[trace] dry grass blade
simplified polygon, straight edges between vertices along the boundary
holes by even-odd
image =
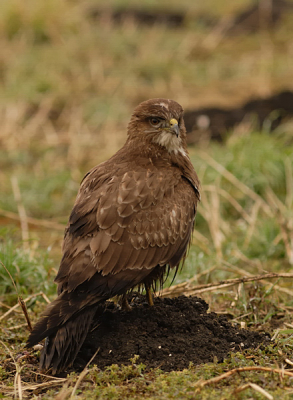
[[[221,220],[220,211],[220,202],[219,198],[218,193],[214,192],[211,192],[211,206],[212,206],[210,210],[213,210],[210,221],[211,232],[213,239],[218,258],[221,259],[223,258],[222,248],[222,244],[224,237],[224,236],[220,228],[223,224]]]
[[[225,228],[225,223],[222,219],[220,213],[220,205],[219,196],[217,191],[211,191],[209,197],[203,190],[202,195],[202,201],[201,205],[198,210],[198,211],[206,221],[208,225],[209,229],[213,242],[214,247],[216,250],[218,258],[222,259],[223,255],[222,254],[222,243],[225,237],[223,231]]]
[[[291,360],[287,359],[285,359],[285,361],[288,365],[293,366],[293,362]]]
[[[199,151],[197,155],[200,157],[223,176],[235,186],[245,194],[255,201],[257,201],[261,203],[264,211],[270,216],[272,216],[272,213],[270,208],[268,204],[264,201],[262,197],[261,197],[242,182],[240,181],[230,172],[223,166],[216,161],[210,156],[206,153],[201,151]]]
[[[16,330],[21,328],[27,326],[27,323],[25,323],[23,324],[17,325],[10,327],[5,328],[8,330]]]
[[[211,250],[209,246],[209,241],[205,236],[192,233],[192,244],[196,246],[202,250],[205,254],[209,255],[211,254]]]
[[[293,328],[293,324],[288,323],[284,323],[284,325],[290,328]]]
[[[281,202],[275,194],[272,189],[268,187],[266,192],[266,196],[267,200],[271,207],[275,211],[276,218],[280,227],[281,235],[284,242],[286,252],[288,260],[291,265],[293,264],[293,222],[292,218],[288,217],[289,211],[286,206],[286,205]]]
[[[29,391],[33,391],[42,389],[43,390],[55,386],[59,386],[63,384],[68,382],[68,378],[59,378],[46,375],[32,371],[30,372],[42,377],[46,378],[47,382],[37,383],[32,383],[22,382],[20,376],[20,371],[18,372],[19,367],[17,363],[14,359],[10,349],[6,349],[8,350],[13,361],[16,367],[16,373],[14,381],[16,382],[19,388],[21,387],[21,394],[19,397],[23,395],[24,392]],[[16,386],[13,387],[0,384],[0,388],[2,389],[3,393],[11,394],[13,391],[15,395],[15,390]],[[6,347],[5,344],[1,343]],[[19,389],[18,392],[19,394]]]
[[[284,375],[288,376],[293,377],[293,373],[286,370],[275,368],[252,366],[253,367],[248,367],[236,368],[218,376],[205,381],[199,380],[201,381],[196,382],[194,386],[200,388],[200,389],[207,385],[214,384],[219,382],[222,380],[227,378],[236,373],[254,371],[262,371],[275,373],[280,375]]]
[[[249,383],[249,385],[250,387],[264,396],[268,399],[271,400],[273,400],[273,396],[271,395],[266,391],[258,385],[254,383]]]
[[[21,228],[23,243],[24,250],[28,250],[29,231],[26,212],[23,204],[22,201],[21,193],[19,187],[17,178],[14,175],[11,179],[12,187],[15,200],[17,204]]]
[[[286,184],[286,198],[285,203],[288,208],[291,208],[293,205],[293,182],[292,178],[293,174],[292,167],[292,160],[288,157],[286,157],[284,161],[285,168]]]
[[[20,400],[22,400],[22,389],[21,378],[20,371],[17,371],[15,377],[15,387],[17,387],[18,391],[18,395]],[[16,398],[16,395],[15,396]]]
[[[76,391],[81,382],[88,372],[88,367],[90,364],[94,359],[98,353],[100,349],[99,347],[97,350],[88,362],[83,370],[80,374],[72,391],[70,398],[70,400],[73,399]]]
[[[54,398],[54,400],[66,400],[70,394],[70,388],[68,386],[68,382],[69,384],[68,380],[62,387],[60,391]]]
[[[220,20],[202,42],[202,46],[210,51],[214,51],[217,46],[218,46],[225,36],[227,31],[232,27],[234,23],[234,19],[229,16],[225,16],[220,19]]]
[[[247,248],[250,242],[254,232],[257,221],[257,218],[259,210],[261,206],[260,202],[258,201],[256,201],[252,208],[251,213],[251,221],[247,230],[247,232],[244,243],[244,248]]]
[[[0,301],[0,307],[3,307],[8,309],[8,311],[11,307],[4,303]]]
[[[41,383],[33,384],[29,384],[22,382],[22,392],[27,391],[33,391],[39,389],[46,389],[54,386],[58,386],[62,384],[67,381],[67,378],[59,378],[58,380],[54,378],[55,379],[49,380],[51,381]],[[3,391],[11,392],[14,391],[14,388],[7,386],[1,385],[0,387],[1,387]]]
[[[248,388],[254,389],[256,391],[262,394],[262,395],[270,400],[273,400],[273,396],[271,395],[266,391],[258,385],[250,382],[250,383],[243,385],[238,388],[234,390],[234,394],[236,394],[245,390]]]
[[[22,369],[18,363],[15,359],[11,350],[10,349],[4,342],[0,341],[0,342],[10,355],[11,359],[12,359],[15,366],[16,373],[14,379],[14,387],[12,388],[14,392],[14,398],[17,399],[17,397],[21,400],[22,400],[22,389],[21,376],[20,374]]]
[[[234,207],[236,211],[238,211],[241,216],[250,224],[252,221],[251,217],[244,209],[227,191],[220,187],[218,187],[214,185],[203,185],[202,188],[203,191],[210,191],[217,192],[224,198]]]

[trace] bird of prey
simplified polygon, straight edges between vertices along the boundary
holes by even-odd
[[[58,285],[58,297],[48,306],[34,327],[28,339],[27,347],[31,347],[46,338],[40,361],[41,370],[51,369],[53,375],[71,366],[87,334],[99,305],[108,299],[118,295],[124,296],[124,304],[127,304],[127,292],[138,286],[145,286],[148,303],[153,304],[151,289],[156,281],[162,282],[171,268],[176,271],[186,255],[193,230],[199,194],[199,180],[188,155],[182,107],[173,100],[157,98],[145,101],[135,108],[128,126],[128,136],[125,144],[116,154],[87,173],[82,182],[66,228],[63,246],[63,256],[55,281]]]

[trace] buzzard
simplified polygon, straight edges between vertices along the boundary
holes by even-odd
[[[41,354],[40,366],[43,371],[52,368],[52,374],[60,373],[72,364],[87,334],[99,305],[115,295],[122,295],[124,305],[127,306],[127,293],[136,286],[145,286],[148,304],[153,305],[151,289],[156,281],[163,282],[165,276],[172,268],[176,271],[186,254],[193,230],[199,193],[199,180],[188,155],[182,106],[172,100],[159,98],[145,101],[135,108],[128,127],[128,135],[125,145],[110,159],[95,167],[86,174],[82,182],[66,228],[63,246],[63,256],[55,281],[58,285],[58,297],[48,306],[35,326],[28,339],[27,347],[31,347],[46,337],[45,344]]]

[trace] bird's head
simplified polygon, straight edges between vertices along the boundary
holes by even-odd
[[[136,107],[131,118],[128,129],[128,135],[130,140],[138,140],[149,143],[152,143],[163,147],[170,153],[178,154],[178,152],[185,153],[186,149],[186,132],[183,119],[183,109],[178,103],[172,100],[159,98],[147,100]]]

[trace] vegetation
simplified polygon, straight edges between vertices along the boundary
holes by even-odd
[[[131,366],[119,367],[113,365],[103,372],[93,365],[80,374],[74,374],[59,380],[37,374],[36,353],[24,351],[24,344],[28,334],[24,317],[19,308],[11,309],[17,302],[17,293],[6,270],[13,276],[18,292],[25,298],[30,318],[34,323],[46,304],[47,295],[51,300],[55,295],[54,276],[58,267],[63,230],[82,177],[89,168],[113,154],[124,143],[127,121],[134,106],[148,97],[173,97],[186,108],[217,104],[229,106],[247,99],[252,95],[263,95],[282,88],[292,89],[292,14],[288,13],[276,29],[248,35],[225,36],[190,18],[186,26],[176,29],[155,25],[151,27],[140,26],[130,20],[116,26],[112,20],[96,20],[88,16],[93,7],[105,7],[101,1],[36,1],[4,0],[1,5],[0,22],[1,103],[0,158],[1,195],[0,202],[0,261],[0,284],[1,330],[0,353],[0,397],[7,398],[74,399],[168,398],[233,399],[292,398],[293,367],[292,278],[267,279],[230,286],[213,287],[204,292],[197,286],[241,277],[258,276],[267,272],[292,275],[293,253],[293,125],[289,122],[273,133],[257,130],[252,121],[228,133],[224,144],[215,143],[201,144],[190,149],[191,157],[202,183],[202,195],[193,242],[185,267],[178,275],[173,284],[181,293],[199,293],[209,304],[212,311],[224,313],[242,327],[269,331],[275,340],[270,347],[231,355],[225,362],[194,366],[180,372],[164,373],[159,370],[148,371],[135,357]],[[195,16],[205,12],[217,18],[233,14],[250,2],[243,0],[237,2],[214,0],[199,3],[185,0],[180,2],[180,8]],[[154,2],[112,0],[107,7],[132,6],[153,10]],[[178,2],[163,0],[159,9],[178,10]],[[227,377],[221,375],[246,366],[260,369],[233,373]],[[215,376],[220,378],[217,382],[207,381]]]

